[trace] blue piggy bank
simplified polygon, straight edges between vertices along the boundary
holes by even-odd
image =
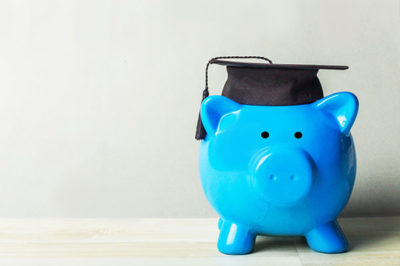
[[[356,154],[350,131],[358,111],[358,100],[351,92],[340,92],[326,97],[310,104],[286,106],[269,106],[241,105],[223,96],[210,96],[203,101],[200,113],[207,136],[201,143],[199,160],[202,185],[208,200],[220,216],[218,247],[219,251],[226,254],[245,254],[251,252],[257,235],[267,235],[304,236],[310,248],[316,251],[326,253],[337,253],[346,251],[348,243],[336,219],[347,203],[351,194],[356,175]]]

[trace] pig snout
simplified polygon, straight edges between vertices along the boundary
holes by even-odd
[[[277,149],[275,150],[270,150],[258,156],[255,164],[253,180],[256,189],[266,201],[277,204],[293,204],[305,197],[311,190],[313,179],[313,165],[312,160],[305,150],[297,149]]]

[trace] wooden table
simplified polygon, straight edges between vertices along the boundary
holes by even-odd
[[[317,253],[307,248],[303,237],[258,237],[254,254],[239,256],[230,256],[221,254],[216,250],[217,228],[217,219],[0,219],[0,265],[110,265],[114,266],[123,265],[174,265],[178,266],[185,265],[195,266],[226,265],[320,265],[328,264],[335,265],[400,265],[400,217],[384,217],[380,218],[343,218],[340,222],[350,242],[350,251],[346,253],[330,255]]]

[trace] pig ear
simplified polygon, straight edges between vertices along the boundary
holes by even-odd
[[[217,131],[219,123],[222,117],[230,113],[240,110],[242,106],[234,101],[222,96],[214,95],[216,96],[210,96],[205,99],[202,104],[200,112],[201,119],[205,129],[208,134],[215,134]]]
[[[353,94],[349,92],[339,92],[326,97],[315,102],[314,105],[318,108],[328,113],[334,117],[337,122],[340,129],[343,134],[348,135],[353,124],[356,118],[358,111],[358,106],[359,106],[357,97]]]

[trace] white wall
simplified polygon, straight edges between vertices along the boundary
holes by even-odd
[[[193,138],[204,81],[204,68],[208,59],[218,55],[264,55],[279,63],[348,64],[349,71],[320,72],[320,78],[327,94],[342,90],[352,90],[359,98],[361,106],[358,119],[353,130],[358,153],[358,174],[353,196],[344,214],[357,215],[400,214],[400,1],[332,1],[183,1],[0,1],[0,217],[47,216],[78,217],[207,216],[215,215],[203,196],[197,169],[198,143]],[[225,70],[212,66],[210,83],[213,93],[219,93],[225,78]]]

